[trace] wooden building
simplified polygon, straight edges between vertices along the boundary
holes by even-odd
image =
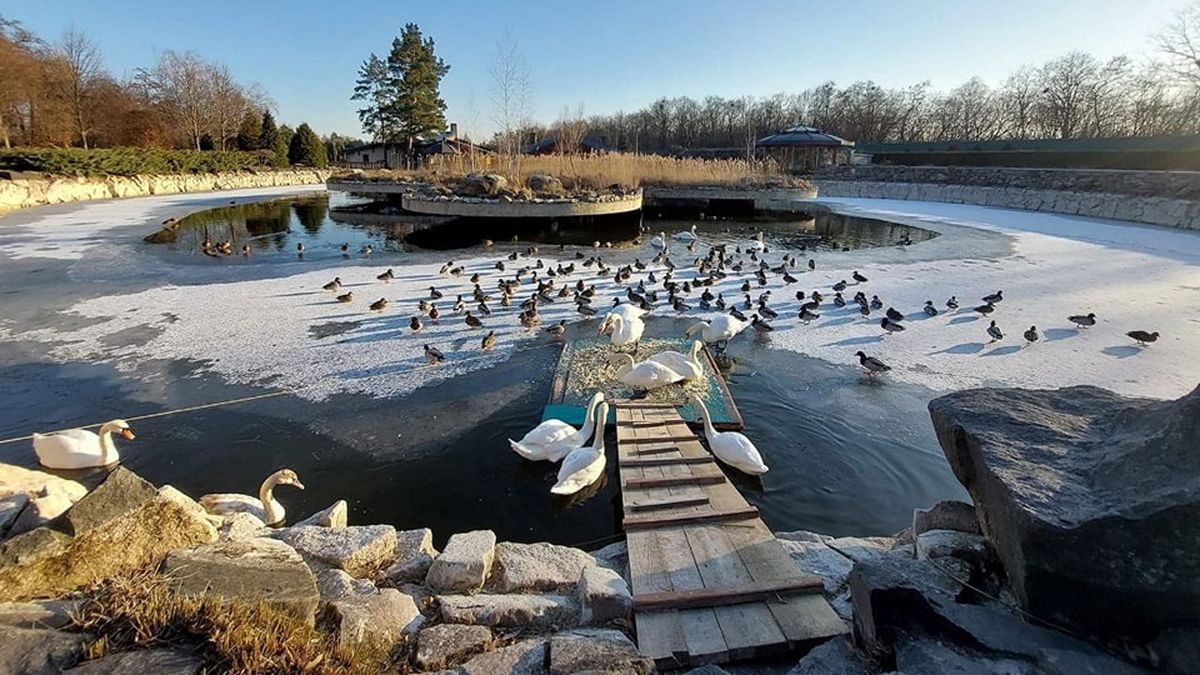
[[[855,143],[809,126],[802,125],[789,128],[781,132],[764,137],[756,142],[756,154],[775,160],[788,173],[810,173],[823,166],[849,163],[851,152]]]
[[[405,167],[405,144],[401,142],[373,142],[345,148],[343,154],[344,159],[341,164],[348,167],[368,169],[379,168],[396,169]],[[449,131],[424,139],[418,139],[413,145],[413,159],[412,166],[421,166],[431,157],[439,155],[484,155],[491,154],[491,150],[458,136],[457,124],[451,123]]]

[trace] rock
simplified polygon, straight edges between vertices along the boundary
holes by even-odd
[[[633,600],[625,580],[617,573],[610,569],[596,566],[584,567],[577,585],[576,601],[580,608],[580,624],[585,625],[602,625],[615,620],[629,620],[632,613]]]
[[[87,494],[87,489],[77,482],[60,478],[44,472],[8,465],[0,464],[0,536],[16,536],[40,526],[58,517]]]
[[[77,503],[58,520],[48,526],[54,529],[75,537],[85,533],[154,499],[158,494],[157,489],[149,482],[122,466],[117,466],[104,480],[101,484],[81,498]]]
[[[628,564],[628,551],[626,541],[619,541],[597,550],[590,552],[595,560],[597,565],[611,569],[624,577],[627,577]]]
[[[1154,642],[1152,646],[1166,672],[1172,675],[1193,675],[1200,672],[1200,628],[1167,631],[1160,635]]]
[[[713,664],[710,664],[689,670],[683,675],[730,675],[725,669]]]
[[[218,527],[218,541],[245,541],[259,537],[266,532],[266,527],[262,520],[249,513],[239,512],[222,517],[222,523]]]
[[[58,477],[50,473],[9,464],[0,463],[0,497],[5,497],[16,494],[56,493],[68,495],[72,501],[77,501],[87,493],[87,489],[81,484],[75,481]]]
[[[573,589],[580,579],[580,574],[585,567],[595,566],[595,559],[590,555],[578,549],[546,543],[523,544],[519,543],[501,542],[495,546],[495,562],[491,576],[491,583],[497,591],[505,593],[520,591],[549,591]]]
[[[947,643],[933,639],[907,639],[898,643],[896,649],[896,664],[898,672],[928,675],[975,675],[981,673],[993,673],[999,675],[1035,675],[1034,667],[1032,663],[1001,657],[990,657],[966,648],[953,646]]]
[[[559,595],[501,595],[482,594],[473,596],[459,595],[447,595],[439,596],[442,620],[447,623],[454,623],[507,628],[521,627],[556,628],[574,627],[578,622],[579,611],[570,598]]]
[[[373,525],[336,528],[312,526],[289,527],[275,531],[274,536],[297,550],[307,560],[342,569],[357,578],[369,577],[390,565],[394,559],[396,544],[396,531],[391,525]]]
[[[528,639],[472,658],[460,667],[458,671],[461,675],[544,675],[549,672],[546,667],[548,645],[545,639]]]
[[[496,539],[494,533],[489,530],[480,530],[452,535],[442,553],[432,562],[425,581],[432,589],[442,592],[474,592],[481,589],[490,572],[494,560]]]
[[[343,570],[332,568],[320,572],[316,576],[317,588],[322,601],[329,602],[358,595],[368,595],[373,593],[377,590],[374,584],[369,581],[355,579]]]
[[[802,572],[816,575],[822,578],[826,592],[832,595],[838,593],[844,587],[848,576],[853,565],[853,561],[827,546],[819,540],[797,540],[781,539],[780,543],[790,555]]]
[[[462,196],[492,196],[507,188],[507,181],[503,176],[496,174],[484,174],[472,173],[463,178],[455,189],[455,193]]]
[[[15,536],[34,529],[43,525],[64,513],[72,506],[73,502],[65,495],[55,492],[36,494],[31,497],[24,495],[13,495],[26,500],[26,505],[8,531],[8,536]]]
[[[82,664],[68,671],[72,675],[124,675],[130,673],[152,673],[156,675],[199,675],[204,672],[205,664],[203,660],[185,651],[169,648],[156,648],[114,654]]]
[[[986,563],[991,555],[986,541],[982,536],[949,530],[928,530],[917,537],[915,545],[917,559],[924,559],[953,557],[967,562],[974,566],[980,566]]]
[[[538,196],[549,197],[562,197],[565,193],[565,189],[561,180],[553,176],[542,174],[534,174],[528,177],[528,183],[530,190]]]
[[[783,541],[791,541],[813,543],[822,543],[834,539],[834,537],[805,530],[797,530],[788,532],[780,532],[774,533],[777,539]]]
[[[493,637],[491,632],[487,627],[449,624],[443,624],[422,629],[418,636],[415,660],[417,666],[424,670],[435,670],[452,666],[470,656],[486,650],[490,647]]]
[[[331,606],[338,625],[338,642],[340,646],[348,647],[368,642],[372,642],[390,648],[406,634],[416,634],[424,620],[412,598],[396,589],[386,588],[367,595],[354,595],[332,602]]]
[[[652,659],[641,656],[633,642],[620,631],[605,629],[581,629],[557,634],[551,637],[549,645],[550,653],[550,675],[571,675],[588,672],[615,675],[648,675],[655,670]]]
[[[61,595],[88,584],[158,562],[171,550],[213,542],[216,538],[216,529],[206,519],[187,506],[172,498],[155,494],[147,501],[102,523],[86,518],[70,521],[77,529],[87,525],[77,536],[72,537],[56,529],[93,495],[95,490],[57,520],[6,541],[0,547],[0,601]],[[96,514],[101,510],[97,504],[89,513]]]
[[[432,532],[429,528],[398,531],[395,552],[395,561],[383,574],[394,583],[419,582],[424,580],[434,559],[439,554],[433,546]]]
[[[18,628],[0,625],[0,673],[16,675],[57,675],[83,658],[83,645],[86,635],[66,633],[53,630]]]
[[[305,526],[317,526],[335,528],[343,528],[347,526],[348,515],[348,506],[346,500],[338,500],[332,505],[321,511],[319,511],[293,525],[294,527]]]
[[[974,506],[965,502],[953,500],[939,501],[927,509],[914,509],[912,531],[915,535],[919,535],[929,530],[950,530],[975,534],[982,534]]]
[[[174,592],[185,595],[206,595],[220,597],[230,602],[252,604],[262,602],[311,624],[320,598],[314,576],[296,551],[282,542],[267,538],[259,538],[246,541],[230,541],[171,551],[163,565],[163,573],[168,576]]]
[[[854,650],[846,639],[836,638],[816,647],[806,654],[786,675],[869,675],[871,670],[861,654]],[[914,675],[924,671],[913,671]]]
[[[1195,451],[1200,433],[1200,387],[1175,402],[1126,398],[1103,389],[1083,386],[1052,390],[982,389],[957,392],[931,401],[929,407],[938,438],[958,480],[971,492],[984,534],[994,546],[1022,606],[1035,615],[1091,634],[1148,641],[1174,627],[1200,625],[1200,490],[1200,453]]]
[[[64,600],[39,600],[28,602],[10,602],[0,603],[0,625],[24,628],[65,628],[72,623],[71,616],[78,608],[78,604],[72,601]]]
[[[1126,673],[1132,667],[1115,658],[1102,653],[1087,643],[1061,633],[1029,624],[997,605],[959,602],[961,588],[952,580],[932,567],[931,563],[892,556],[878,556],[856,563],[849,578],[854,608],[855,634],[865,652],[875,654],[889,654],[901,639],[935,637],[955,643],[955,647],[967,647],[988,659],[1003,658],[1034,664],[1040,663],[1048,652],[1060,652],[1107,668],[1099,672]]]
[[[18,518],[29,502],[29,496],[23,493],[19,493],[0,498],[0,539],[3,539],[9,532],[13,524]]]

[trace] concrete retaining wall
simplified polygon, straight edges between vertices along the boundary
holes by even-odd
[[[189,174],[179,175],[84,177],[48,177],[0,179],[0,213],[13,210],[60,203],[166,194],[294,185],[323,184],[329,176],[329,170],[293,169],[291,170],[213,174]]]
[[[723,201],[753,201],[755,209],[762,211],[793,211],[798,209],[796,200],[815,198],[818,192],[816,188],[782,188],[740,189],[717,187],[646,187],[645,192],[646,206],[668,205],[673,201],[685,201],[689,202],[718,200]]]
[[[825,179],[817,177],[816,181],[820,197],[845,197],[898,199],[973,204],[1137,222],[1163,226],[1200,230],[1200,200],[1153,196],[1132,196],[1125,194],[1016,187]]]

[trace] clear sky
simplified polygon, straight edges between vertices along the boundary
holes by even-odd
[[[1149,35],[1162,26],[1185,0],[805,0],[751,1],[681,0],[518,2],[295,0],[286,3],[261,0],[0,0],[0,15],[19,20],[44,38],[55,38],[72,22],[100,44],[110,70],[119,78],[153,62],[162,50],[192,51],[227,64],[240,80],[260,82],[276,101],[281,120],[294,125],[306,120],[319,132],[361,135],[350,94],[359,64],[372,51],[383,55],[404,23],[415,22],[436,41],[437,52],[452,68],[442,85],[450,119],[479,137],[491,131],[488,69],[497,39],[507,30],[516,38],[533,74],[536,118],[552,122],[564,106],[583,104],[587,114],[635,110],[662,96],[767,96],[780,92],[795,92],[829,79],[842,83],[868,78],[890,88],[928,80],[937,88],[950,88],[977,74],[993,85],[1022,64],[1036,64],[1071,50],[1084,50],[1104,59],[1123,52],[1139,60],[1153,53]]]

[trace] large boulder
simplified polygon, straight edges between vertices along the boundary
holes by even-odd
[[[548,629],[567,628],[577,626],[579,619],[579,611],[571,598],[559,595],[528,595],[522,594],[502,595],[480,594],[476,595],[446,595],[438,597],[442,621],[449,623],[481,625],[499,628],[528,628],[532,627]]]
[[[339,500],[330,506],[294,524],[294,526],[316,526],[336,528],[343,528],[347,526],[348,522],[348,503],[344,500]]]
[[[502,542],[495,546],[495,563],[491,576],[491,584],[495,590],[505,593],[520,591],[548,591],[573,589],[580,578],[581,572],[587,567],[595,567],[596,559],[582,550],[546,543],[529,544]]]
[[[64,628],[72,624],[72,614],[78,611],[77,601],[61,600],[38,600],[29,602],[8,602],[0,603],[0,625],[28,628]]]
[[[6,464],[0,464],[0,538],[17,535],[31,530],[56,518],[66,511],[77,501],[87,494],[87,490],[78,482],[58,477],[44,472]]]
[[[0,673],[15,675],[58,675],[82,659],[84,655],[84,643],[88,636],[51,630],[18,628],[0,625]]]
[[[977,534],[981,532],[974,506],[965,502],[953,500],[939,501],[927,509],[914,509],[912,532],[914,536],[930,530],[949,530]]]
[[[315,578],[299,554],[285,543],[266,537],[241,541],[228,541],[172,551],[167,555],[162,568],[173,591],[182,595],[202,595],[221,598],[229,602],[254,605],[263,602],[281,611],[291,614],[311,625],[320,599]]]
[[[397,531],[396,547],[394,561],[384,574],[392,582],[398,584],[424,581],[431,565],[438,552],[433,546],[432,531],[426,527],[417,529]]]
[[[396,589],[386,588],[369,594],[351,595],[335,601],[331,605],[338,627],[337,637],[340,646],[349,647],[365,643],[374,643],[389,649],[406,634],[414,634],[425,621],[412,598]]]
[[[613,621],[629,621],[632,613],[633,599],[625,580],[616,572],[608,568],[596,566],[583,567],[577,587],[575,599],[580,608],[580,624],[585,625],[603,625]]]
[[[423,670],[435,670],[451,666],[472,655],[485,651],[491,646],[493,638],[491,630],[486,627],[480,626],[442,624],[422,629],[418,636],[415,664]]]
[[[105,483],[82,499],[66,513],[43,526],[7,540],[0,547],[0,601],[60,595],[91,583],[161,561],[168,551],[213,542],[218,534],[198,504],[175,491],[145,491],[144,481],[123,469],[117,469]],[[113,490],[101,490],[116,477],[131,494],[120,494]]]
[[[460,675],[544,675],[549,672],[546,665],[548,642],[543,638],[533,638],[520,641],[493,651],[478,655],[463,664],[457,671]]]
[[[806,654],[786,675],[867,675],[871,672],[863,655],[854,650],[847,639],[836,638],[816,647]],[[916,675],[925,671],[912,671]]]
[[[582,629],[555,634],[550,640],[550,675],[573,675],[577,673],[604,673],[610,675],[648,675],[655,670],[653,660],[642,656],[633,642],[620,631],[608,629]]]
[[[156,675],[199,675],[205,672],[205,664],[202,659],[185,651],[169,648],[154,648],[113,654],[81,665],[68,671],[72,675],[125,675],[129,673],[152,673]]]
[[[1200,387],[1176,402],[1126,398],[1104,389],[1082,386],[1055,390],[980,389],[957,392],[934,400],[928,405],[940,443],[958,479],[973,496],[982,530],[996,549],[1019,600],[1034,615],[1093,634],[1148,640],[1171,628],[1200,625],[1200,425]]]
[[[504,176],[496,174],[485,174],[473,173],[464,177],[455,188],[454,192],[459,195],[480,197],[495,196],[507,188],[508,183]]]
[[[360,578],[370,577],[390,565],[394,559],[397,538],[395,528],[389,525],[356,526],[333,528],[312,525],[284,528],[275,532],[274,536],[297,550],[311,566],[318,568],[334,567],[345,571],[352,576]]]
[[[534,174],[528,177],[528,184],[530,189],[536,195],[540,197],[550,197],[554,198],[561,197],[566,193],[562,180],[554,176],[543,174]]]
[[[496,536],[491,530],[480,530],[452,535],[443,551],[433,562],[429,569],[426,579],[426,584],[436,591],[454,593],[475,592],[481,589],[491,570],[495,558]]]

